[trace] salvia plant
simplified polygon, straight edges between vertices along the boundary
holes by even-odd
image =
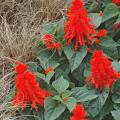
[[[58,21],[52,22],[44,23],[42,27],[42,34],[41,38],[37,41],[36,52],[36,56],[33,60],[26,63],[18,62],[15,69],[16,71],[16,90],[11,101],[12,105],[16,107],[21,109],[21,114],[31,120],[120,120],[120,64],[119,59],[120,61],[120,0],[89,0],[85,1],[81,0],[72,0],[64,17]],[[20,114],[18,111],[16,114]]]

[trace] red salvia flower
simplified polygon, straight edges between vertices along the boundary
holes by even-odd
[[[120,0],[112,0],[112,2],[116,4],[120,4]]]
[[[95,50],[92,57],[91,62],[91,73],[90,75],[86,80],[91,82],[89,83],[95,86],[95,88],[100,88],[98,89],[102,90],[106,87],[107,87],[111,88],[113,84],[116,80],[118,78],[120,78],[120,74],[115,71],[112,66],[112,62],[107,58],[109,57],[104,56],[103,52],[100,50]]]
[[[97,33],[95,32],[94,27],[91,23],[90,25],[91,20],[92,19],[88,18],[88,14],[86,9],[85,8],[83,4],[84,4],[82,0],[73,0],[72,5],[71,5],[69,10],[67,14],[68,19],[66,23],[65,24],[65,34],[64,38],[67,39],[68,39],[67,44],[71,44],[73,39],[75,38],[76,42],[75,45],[75,49],[77,49],[79,45],[84,46],[85,46],[86,43],[90,44],[93,39],[92,35]]]
[[[16,68],[18,75],[17,73],[16,80],[16,86],[17,92],[14,98],[13,99],[12,104],[13,102],[13,105],[17,106],[19,105],[23,108],[21,109],[25,109],[27,107],[25,106],[29,104],[33,107],[31,108],[35,108],[37,111],[38,107],[37,106],[38,104],[42,106],[44,105],[44,101],[49,94],[48,92],[39,87],[39,85],[36,79],[36,77],[33,72],[28,72],[27,69],[25,71],[25,66],[27,67],[27,66],[23,64],[21,62]],[[20,72],[22,71],[21,70],[23,71],[24,68],[24,72]]]
[[[27,71],[28,70],[28,66],[22,63],[17,63],[19,64],[16,68],[16,72],[19,74],[21,74]]]
[[[87,52],[91,52],[91,48],[88,47],[86,48]]]
[[[99,45],[101,41],[99,40],[101,39],[96,38],[95,40],[95,44]]]
[[[54,48],[56,49],[60,49],[61,45],[61,43],[60,42],[56,42],[55,44],[54,42]]]
[[[67,97],[63,99],[64,103],[66,103],[68,99]]]
[[[113,29],[113,31],[115,31],[119,29],[120,27],[120,23],[115,23]]]
[[[46,34],[42,39],[43,42],[45,43],[52,42],[53,38],[53,36],[49,34]]]
[[[73,110],[72,113],[73,111],[73,116],[69,119],[72,120],[88,120],[86,118],[86,114],[87,114],[83,106],[82,105],[78,105],[78,103]]]
[[[46,76],[48,73],[55,71],[54,70],[52,67],[48,67],[45,71]]]
[[[99,37],[103,37],[107,36],[107,32],[108,34],[107,30],[103,29],[100,29],[97,34],[96,36]]]
[[[103,12],[101,11],[100,10],[99,16],[103,17],[101,16],[103,16]]]
[[[60,49],[61,45],[61,43],[59,42],[54,42],[54,39],[53,41],[54,37],[52,35],[48,34],[46,34],[42,39],[43,42],[47,48],[51,50],[52,49],[56,49],[56,50]]]

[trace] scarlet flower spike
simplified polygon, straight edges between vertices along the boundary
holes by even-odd
[[[72,120],[88,120],[86,118],[86,114],[87,114],[83,106],[82,105],[78,105],[78,103],[73,110],[72,113],[73,111],[73,116],[69,119]]]
[[[92,56],[92,58],[90,62],[91,64],[91,72],[90,76],[85,80],[88,81],[89,81],[90,85],[94,85],[96,87],[94,88],[98,88],[102,91],[105,87],[111,88],[112,86],[116,81],[116,79],[120,78],[120,74],[115,70],[114,70],[112,66],[112,62],[107,58],[109,57],[104,56],[103,52],[100,50],[95,50]]]
[[[33,72],[28,72],[26,68],[28,68],[27,65],[26,65],[22,63],[21,63],[17,65],[16,70],[18,73],[16,77],[16,88],[17,92],[12,101],[12,102],[14,106],[18,106],[18,105],[22,107],[22,109],[25,109],[27,105],[31,104],[29,105],[31,105],[33,109],[34,107],[37,111],[38,107],[37,106],[38,104],[42,106],[44,105],[44,101],[49,94],[48,92],[39,87],[39,85],[36,79],[36,77]]]
[[[91,23],[90,25],[91,20],[92,19],[88,18],[88,14],[86,8],[85,10],[84,4],[82,0],[73,0],[69,10],[68,11],[67,15],[68,19],[65,24],[64,28],[65,30],[65,34],[64,38],[67,39],[67,43],[66,43],[67,45],[72,43],[72,42],[75,37],[75,49],[77,50],[80,44],[80,46],[85,46],[86,43],[93,43],[89,41],[92,41],[93,39],[92,35],[95,35],[96,33],[95,29],[94,31],[94,27]]]

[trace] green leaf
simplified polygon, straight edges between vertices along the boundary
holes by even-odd
[[[112,101],[115,103],[120,103],[120,95],[116,93],[117,94],[113,94],[112,97]]]
[[[58,95],[57,95],[52,98],[52,99],[62,102],[63,102],[62,98]]]
[[[86,109],[89,114],[90,115],[94,117],[98,115],[106,101],[108,97],[109,93],[109,89],[107,88],[101,93],[97,95],[99,96],[95,99],[87,103],[85,106]]]
[[[35,72],[35,74],[37,77],[42,79],[45,80],[45,74],[39,73],[40,72]]]
[[[72,60],[71,59],[75,52],[73,51],[73,47],[70,45],[69,45],[65,47],[64,52],[68,60]]]
[[[61,94],[63,92],[69,87],[69,82],[62,77],[59,78],[52,83],[52,85],[56,90],[57,92]]]
[[[73,56],[72,61],[70,61],[71,66],[71,70],[72,72],[79,67],[83,60],[87,54],[87,52],[85,48],[86,47],[83,47],[80,52],[76,52],[75,56]]]
[[[89,17],[92,18],[92,23],[97,29],[99,27],[102,21],[102,17],[98,14],[100,13],[91,13],[90,12]]]
[[[108,37],[104,37],[101,41],[100,44],[101,46],[108,47],[115,47],[120,46],[120,44],[119,44],[112,39],[113,38]]]
[[[113,111],[111,112],[113,117],[114,117],[115,120],[120,120],[120,110],[115,110],[117,111]]]
[[[40,64],[44,70],[48,68],[49,67],[53,67],[54,69],[59,66],[59,65],[58,61],[54,60],[59,56],[55,56],[54,58],[55,52],[51,52],[47,50],[42,50],[44,51],[40,50],[42,51],[38,51],[38,57],[37,58],[40,62]]]
[[[66,108],[64,104],[60,103],[59,102],[54,100],[50,97],[48,97],[45,101],[45,120],[56,120],[56,118],[57,118],[64,112]]]
[[[118,72],[120,72],[120,60],[119,62],[117,61],[113,61],[112,64],[113,68]]]
[[[115,23],[115,24],[120,23],[120,13],[119,15]]]
[[[67,103],[65,103],[70,112],[73,110],[76,104],[76,99],[72,97],[69,97],[66,102]]]
[[[68,97],[74,92],[70,91],[66,90],[66,91],[61,94],[63,95],[61,95],[63,99]]]
[[[118,59],[119,55],[118,57],[118,52],[117,47],[108,47],[100,46],[99,50],[100,49],[103,50],[104,54],[106,54],[111,60]]]
[[[28,62],[27,65],[29,66],[29,70],[33,72],[37,72],[38,66],[36,62]]]
[[[118,79],[113,86],[112,89],[112,101],[115,103],[120,103],[120,81]]]
[[[85,87],[77,87],[72,89],[73,93],[73,96],[76,98],[77,102],[82,102],[89,101],[98,97],[98,95],[96,95],[93,91],[89,90]]]
[[[109,4],[108,4],[103,13],[103,21],[101,22],[104,22],[110,19],[111,18],[112,18],[118,15],[119,13],[119,11],[117,5],[116,5],[112,3],[111,3]]]
[[[107,99],[107,100],[100,112],[99,117],[100,115],[100,120],[103,120],[104,116],[108,115],[113,109],[113,104],[111,100],[112,99]]]
[[[49,84],[50,84],[50,81],[52,77],[53,77],[55,72],[51,72],[47,74],[46,77],[45,81]]]

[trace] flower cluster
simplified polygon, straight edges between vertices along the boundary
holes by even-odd
[[[100,39],[102,37],[108,36],[107,35],[107,30],[103,29],[101,29],[96,33],[95,42],[97,44],[99,44],[101,42]]]
[[[43,42],[47,48],[51,50],[52,49],[58,49],[56,50],[60,49],[61,45],[61,43],[59,42],[54,42],[53,39],[54,39],[52,35],[48,34],[46,34],[42,39]]]
[[[77,104],[73,110],[72,113],[73,111],[73,116],[69,119],[72,120],[88,120],[86,118],[86,114],[87,114],[83,106],[78,104]]]
[[[66,23],[65,24],[65,39],[68,39],[67,44],[71,44],[73,39],[75,38],[76,42],[75,40],[75,49],[77,49],[79,45],[81,46],[85,46],[86,43],[91,44],[92,40],[95,38],[92,36],[96,34],[96,30],[95,32],[94,27],[91,23],[90,25],[91,20],[92,19],[88,18],[88,14],[86,8],[85,10],[84,4],[82,0],[73,0],[72,5],[71,5],[69,10],[67,14],[68,19]]]
[[[31,104],[32,108],[35,108],[36,110],[38,109],[37,104],[41,105],[42,106],[44,105],[44,101],[49,94],[49,93],[41,88],[40,87],[33,72],[28,72],[27,69],[28,71],[28,66],[22,63],[19,63],[16,68],[17,75],[16,78],[16,84],[17,92],[14,98],[13,99],[12,103],[14,103],[12,104],[16,106],[20,105],[22,108],[22,109],[26,108],[26,105]]]
[[[106,87],[112,88],[111,87],[118,77],[119,78],[120,78],[120,74],[115,71],[112,66],[112,62],[105,56],[104,55],[102,51],[100,50],[95,50],[92,57],[91,62],[91,73],[90,75],[86,80],[91,82],[89,83],[95,86],[95,88],[100,88],[100,90],[102,90]]]

